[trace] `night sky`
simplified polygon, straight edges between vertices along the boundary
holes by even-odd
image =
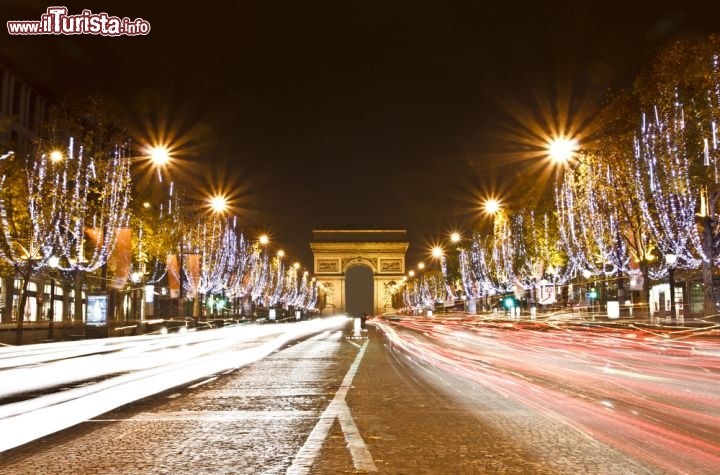
[[[664,42],[676,38],[699,38],[720,29],[720,2],[569,1],[565,2],[426,2],[416,1],[246,2],[198,2],[98,1],[60,2],[76,15],[83,9],[148,20],[152,29],[148,36],[123,37],[75,36],[13,36],[3,33],[0,53],[59,97],[69,90],[106,93],[153,117],[147,129],[157,129],[163,122],[179,136],[190,135],[196,145],[184,158],[196,163],[192,174],[239,190],[239,220],[245,226],[262,226],[291,254],[309,264],[311,229],[320,226],[382,226],[406,228],[411,242],[409,266],[426,253],[426,247],[456,229],[468,231],[478,219],[478,198],[501,191],[519,163],[511,158],[521,144],[507,137],[518,125],[518,111],[536,115],[539,96],[551,102],[560,97],[571,97],[570,109],[593,110],[608,89],[628,88],[649,52]],[[38,20],[51,3],[33,0],[5,0],[1,9],[3,20]]]

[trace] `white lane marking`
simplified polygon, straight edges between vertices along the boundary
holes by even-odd
[[[334,420],[338,418],[353,460],[354,469],[367,472],[377,472],[377,468],[371,455],[352,419],[351,412],[346,403],[345,399],[369,342],[365,341],[333,399],[321,416],[318,422],[311,432],[306,441],[295,456],[292,464],[287,471],[287,475],[301,475],[308,474],[314,462],[320,454],[323,444],[329,434]]]
[[[368,472],[376,472],[377,468],[372,455],[365,444],[356,425],[352,417],[351,412],[347,404],[343,401],[342,405],[338,407],[337,414],[342,430],[344,434],[346,443],[352,457],[354,466],[356,470]]]
[[[217,377],[212,377],[187,387],[190,389],[194,389],[198,387],[213,381],[217,379]]]

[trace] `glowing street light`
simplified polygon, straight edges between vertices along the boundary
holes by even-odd
[[[267,245],[269,242],[269,238],[266,234],[262,234],[264,235],[259,236],[259,243],[262,245]]]
[[[560,137],[551,140],[548,144],[548,155],[553,162],[560,163],[567,163],[571,160],[578,148],[578,142],[574,139],[569,139]]]
[[[436,246],[432,248],[431,253],[434,258],[441,258],[443,255],[443,250],[440,246]]]
[[[209,198],[209,205],[212,211],[217,214],[222,214],[226,212],[228,208],[227,198],[221,195],[216,195]]]
[[[499,201],[495,199],[491,198],[492,199],[487,199],[484,203],[484,209],[487,214],[494,215],[498,213],[501,207]]]
[[[59,162],[63,160],[63,153],[57,150],[55,150],[50,153],[50,158],[53,163],[55,163]]]
[[[148,154],[152,163],[157,166],[164,166],[169,163],[171,159],[170,152],[167,147],[159,145],[161,146],[153,146],[148,149]]]
[[[285,252],[282,250],[278,250],[277,253],[277,257],[279,258],[283,258],[285,256]]]
[[[451,242],[456,243],[460,241],[461,239],[461,237],[459,233],[457,232],[453,232],[450,236],[450,238]]]

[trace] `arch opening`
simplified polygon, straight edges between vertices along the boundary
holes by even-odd
[[[363,314],[372,315],[374,311],[374,278],[372,269],[363,265],[357,265],[350,268],[346,271],[345,289],[346,307],[346,312],[352,316],[359,316]]]

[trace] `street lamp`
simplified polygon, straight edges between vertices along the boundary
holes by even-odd
[[[156,145],[158,146],[153,146],[148,149],[148,154],[151,161],[157,166],[163,166],[167,164],[171,161],[171,157],[170,152],[167,147],[160,145]]]
[[[228,205],[227,198],[222,195],[216,195],[209,198],[208,201],[211,211],[216,214],[224,214],[228,209]]]
[[[665,254],[665,259],[668,266],[669,282],[670,290],[671,312],[671,322],[675,322],[677,317],[676,313],[675,296],[675,280],[674,271],[677,260],[677,255],[670,253]]]
[[[442,311],[444,315],[445,311],[445,303],[448,299],[447,288],[448,290],[447,273],[447,267],[446,260],[443,248],[437,245],[432,248],[431,253],[432,257],[440,261],[442,280],[443,278],[443,289],[439,294],[443,296],[442,307]]]
[[[53,163],[55,163],[59,162],[63,160],[63,153],[57,150],[55,150],[50,153],[50,158]]]
[[[182,209],[176,209],[178,224],[179,236],[178,251],[178,263],[177,268],[179,285],[178,296],[178,315],[181,320],[185,317],[184,300],[184,277],[183,273],[184,263],[184,246],[185,232],[182,213]],[[170,149],[164,145],[159,144],[146,148],[147,155],[152,165],[156,168],[159,182],[163,182],[161,169],[169,165],[173,158]],[[174,193],[174,184],[170,181],[170,194],[171,200]],[[169,202],[168,209],[168,214],[172,214],[172,201]],[[211,199],[210,207],[220,206],[220,203],[214,203]],[[175,208],[180,208],[180,202],[183,197],[179,197]]]
[[[567,164],[572,159],[578,148],[578,144],[576,140],[563,137],[559,137],[551,140],[547,145],[548,155],[553,162],[563,164]]]
[[[500,203],[497,199],[491,198],[492,199],[487,199],[484,203],[484,207],[485,213],[489,214],[490,215],[494,215],[500,211]]]

